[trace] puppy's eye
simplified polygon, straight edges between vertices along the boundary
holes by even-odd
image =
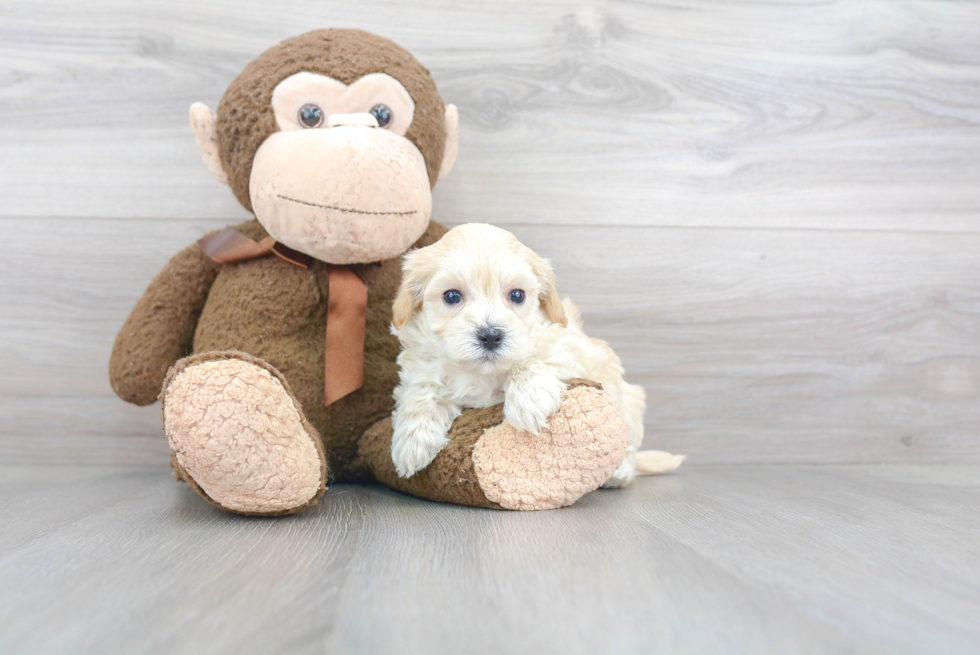
[[[300,108],[298,118],[301,125],[307,128],[319,128],[323,123],[324,117],[321,108],[313,104],[306,104]]]
[[[524,302],[525,296],[525,292],[519,289],[515,289],[510,292],[509,297],[512,302],[516,304],[520,304]]]
[[[452,289],[445,292],[444,291],[443,298],[446,304],[453,305],[460,303],[462,300],[462,294],[458,290]]]

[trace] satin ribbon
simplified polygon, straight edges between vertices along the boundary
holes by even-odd
[[[354,271],[345,266],[328,265],[329,293],[325,351],[325,404],[329,405],[363,386],[364,346],[366,326],[367,286]]]
[[[328,406],[363,386],[364,346],[366,327],[367,290],[365,282],[348,266],[328,265],[328,302],[324,364],[325,372],[324,403]],[[306,269],[312,264],[313,258],[277,243],[271,236],[257,242],[231,226],[201,239],[197,242],[203,253],[219,264],[231,264],[273,254],[292,264]]]

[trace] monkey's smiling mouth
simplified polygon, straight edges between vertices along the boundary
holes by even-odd
[[[367,211],[320,204],[305,201],[277,194],[278,198],[288,201],[304,205],[333,210],[348,213],[352,213],[368,215],[409,215],[417,213],[417,210],[403,211]]]

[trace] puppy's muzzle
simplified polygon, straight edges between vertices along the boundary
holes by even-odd
[[[476,335],[481,347],[488,352],[492,352],[502,345],[504,337],[503,331],[498,328],[492,327],[484,327],[477,330]]]

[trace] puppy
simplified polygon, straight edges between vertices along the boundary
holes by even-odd
[[[397,360],[400,367],[400,383],[394,392],[392,458],[400,477],[408,477],[427,466],[448,442],[447,432],[463,408],[491,406],[503,402],[505,419],[516,428],[537,434],[560,405],[566,379],[577,377],[598,381],[618,406],[627,429],[628,457],[603,486],[623,486],[631,483],[637,471],[637,449],[643,440],[644,389],[624,382],[621,361],[605,342],[585,336],[577,309],[569,300],[560,301],[551,265],[506,231],[486,224],[465,224],[452,229],[436,243],[405,255],[403,280],[393,305],[393,329],[403,348]],[[676,468],[684,457],[649,451],[641,454],[641,473],[652,474]]]

